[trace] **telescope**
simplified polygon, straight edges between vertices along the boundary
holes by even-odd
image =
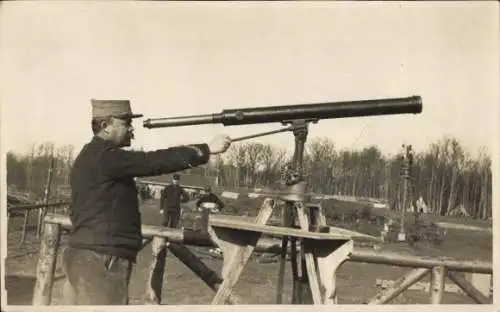
[[[274,106],[224,110],[220,113],[164,118],[147,119],[143,122],[143,126],[150,129],[155,128],[173,127],[194,125],[211,124],[222,124],[226,126],[244,125],[270,123],[278,122],[285,123],[297,120],[317,121],[323,119],[327,119],[384,115],[403,114],[417,114],[422,112],[422,100],[420,96],[411,96],[413,97],[380,99],[357,101],[331,102],[322,103]]]
[[[245,136],[237,138],[231,138],[231,142],[239,141],[287,131],[292,131],[295,137],[295,148],[292,162],[282,174],[282,180],[288,188],[289,195],[284,200],[289,201],[302,201],[306,190],[305,176],[302,171],[304,150],[308,132],[308,124],[317,122],[322,119],[372,116],[402,114],[418,114],[422,112],[422,100],[420,96],[412,96],[403,98],[392,98],[356,101],[333,102],[279,106],[273,106],[223,110],[221,113],[165,118],[146,119],[143,123],[144,128],[159,128],[209,124],[221,124],[228,126],[259,124],[278,122],[290,126],[279,129]]]

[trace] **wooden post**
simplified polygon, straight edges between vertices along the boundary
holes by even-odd
[[[53,223],[45,223],[41,244],[38,263],[36,273],[36,280],[33,298],[33,305],[50,305],[54,275],[55,271],[57,254],[59,246],[60,238],[61,225]]]
[[[437,266],[432,269],[431,274],[431,278],[430,289],[431,293],[430,298],[430,303],[433,304],[439,304],[441,303],[444,292],[445,279],[446,273],[446,267],[441,265],[442,266]]]
[[[166,239],[162,237],[155,236],[152,241],[151,245],[152,245],[153,260],[150,265],[149,270],[149,275],[146,287],[145,300],[145,304],[161,304],[163,283],[165,266],[166,260]]]
[[[408,163],[407,158],[408,148],[404,146],[403,159],[403,188],[401,216],[401,225],[400,232],[398,235],[398,241],[406,241],[405,222],[405,213],[407,208],[408,180]]]
[[[47,179],[45,188],[44,193],[44,199],[43,201],[45,206],[40,209],[39,212],[37,226],[37,237],[41,237],[39,236],[42,235],[43,225],[43,221],[48,209],[48,205],[50,196],[50,190],[52,178],[52,174],[54,165],[54,158],[52,154],[51,157],[50,164],[49,166]]]
[[[419,268],[411,271],[407,274],[397,280],[392,287],[381,292],[369,301],[369,304],[383,304],[388,302],[397,296],[419,280],[427,274],[428,274],[430,270],[426,268]]]
[[[447,273],[448,278],[457,285],[470,297],[477,303],[482,304],[491,304],[490,300],[479,291],[468,281],[463,277],[453,272],[449,271]]]
[[[32,210],[28,209],[25,209],[24,212],[24,219],[23,223],[22,234],[20,242],[20,244],[22,244],[24,243],[26,238],[27,228],[30,212]]]

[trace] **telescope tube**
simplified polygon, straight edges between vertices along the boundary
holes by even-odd
[[[404,98],[393,98],[355,101],[333,102],[279,106],[273,106],[224,110],[220,113],[201,115],[179,117],[148,119],[143,122],[144,128],[157,128],[220,123],[227,126],[257,124],[281,122],[299,119],[311,119],[315,120],[341,118],[401,114],[417,114],[422,112],[422,100],[420,96],[413,96]]]

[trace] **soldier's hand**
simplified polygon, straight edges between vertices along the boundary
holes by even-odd
[[[208,145],[210,152],[210,154],[217,154],[224,153],[229,148],[231,144],[231,140],[229,136],[225,135],[216,135]]]

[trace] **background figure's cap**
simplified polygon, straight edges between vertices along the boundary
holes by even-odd
[[[132,113],[130,101],[128,100],[99,100],[91,99],[92,109],[92,117],[95,118],[111,117],[124,118],[136,118],[143,117],[143,114],[136,114]]]

